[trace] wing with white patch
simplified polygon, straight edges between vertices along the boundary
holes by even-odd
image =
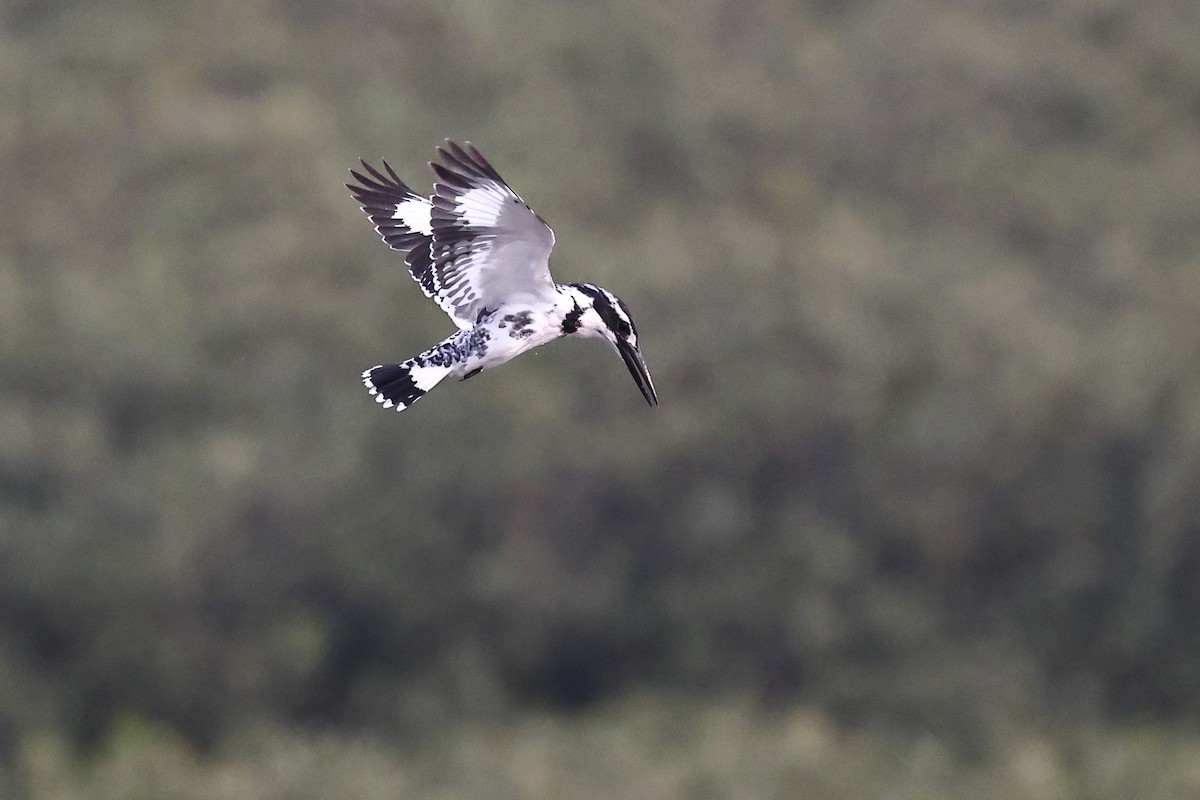
[[[430,163],[437,177],[432,202],[431,223],[433,239],[431,250],[438,302],[460,324],[473,325],[485,309],[494,309],[516,297],[552,298],[556,290],[547,265],[555,239],[551,228],[516,194],[470,142],[462,146],[448,140],[438,151],[439,161]]]
[[[386,176],[365,161],[360,160],[366,175],[350,170],[358,184],[346,184],[387,245],[393,249],[403,253],[410,273],[427,296],[435,300],[453,318],[452,310],[439,299],[437,276],[434,270],[431,249],[433,231],[431,221],[432,204],[429,199],[418,194],[401,181],[387,162],[382,161]]]

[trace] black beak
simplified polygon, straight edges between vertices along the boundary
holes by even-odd
[[[616,343],[616,348],[627,366],[639,389],[650,406],[658,406],[658,398],[650,375],[644,360],[638,348],[623,340]]]

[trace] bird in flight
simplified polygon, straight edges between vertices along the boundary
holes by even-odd
[[[387,245],[403,254],[410,273],[424,292],[448,314],[459,330],[423,353],[402,362],[375,366],[361,373],[366,388],[383,407],[403,411],[448,376],[464,380],[555,339],[568,336],[598,337],[607,341],[622,358],[646,401],[653,406],[659,404],[656,391],[640,349],[636,327],[628,307],[610,291],[588,283],[556,284],[550,275],[548,261],[555,239],[552,229],[511,188],[473,145],[446,141],[430,164],[436,176],[432,196],[421,196],[403,183],[385,160],[382,172],[360,159],[365,174],[350,170],[357,184],[346,184]]]

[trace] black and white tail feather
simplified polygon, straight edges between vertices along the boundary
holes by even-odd
[[[446,141],[430,165],[436,176],[433,193],[427,198],[409,189],[385,160],[382,172],[361,160],[364,173],[350,171],[358,184],[346,184],[387,245],[403,254],[410,273],[425,293],[448,314],[460,330],[426,352],[400,363],[378,365],[361,375],[369,392],[383,407],[404,410],[448,376],[465,379],[556,338],[573,335],[605,338],[621,356],[647,402],[657,406],[657,394],[642,356],[633,319],[626,305],[609,291],[589,284],[555,284],[547,266],[555,236],[549,227],[510,187],[475,147]]]

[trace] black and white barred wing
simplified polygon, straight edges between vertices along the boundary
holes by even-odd
[[[474,324],[485,309],[493,309],[522,297],[552,301],[556,293],[547,262],[555,241],[553,232],[509,186],[473,145],[448,141],[438,151],[439,162],[430,163],[436,175],[431,214],[433,270],[438,302],[456,321]]]
[[[383,166],[386,176],[365,161],[361,162],[366,175],[350,170],[358,184],[346,184],[387,245],[403,254],[410,273],[426,295],[437,302],[452,318],[460,328],[470,328],[475,321],[456,318],[451,308],[439,298],[437,275],[434,270],[431,246],[433,241],[431,217],[432,207],[430,199],[418,194],[400,180],[385,159]]]

